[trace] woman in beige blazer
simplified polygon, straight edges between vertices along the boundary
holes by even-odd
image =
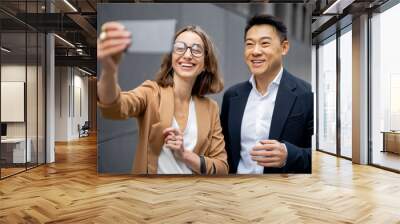
[[[118,119],[137,118],[139,127],[139,140],[131,173],[138,174],[228,174],[228,166],[224,140],[219,119],[218,103],[204,96],[208,93],[219,93],[223,88],[223,83],[220,77],[217,60],[212,42],[205,32],[197,26],[188,26],[175,33],[172,53],[165,55],[155,81],[146,81],[138,87],[129,91],[121,91],[118,84],[118,67],[124,50],[131,44],[130,33],[124,29],[123,25],[115,22],[104,23],[97,45],[97,56],[102,65],[101,77],[98,82],[98,104],[105,118]]]

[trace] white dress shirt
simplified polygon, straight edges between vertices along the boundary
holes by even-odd
[[[164,144],[158,159],[158,169],[157,174],[192,174],[192,170],[183,162],[176,159],[172,151],[168,148]],[[197,119],[196,115],[195,104],[191,98],[189,105],[189,109],[188,120],[183,134],[184,148],[187,150],[193,151],[196,145],[197,141]],[[174,116],[173,118],[172,125],[173,128],[180,128]]]
[[[241,126],[241,159],[240,159],[237,171],[238,174],[263,174],[264,167],[257,164],[258,162],[252,161],[250,153],[255,145],[260,145],[259,141],[269,139],[270,128],[275,102],[283,71],[282,67],[278,74],[272,82],[268,85],[267,92],[263,95],[257,90],[254,75],[252,75],[249,81],[252,85],[252,89],[250,92],[245,109]]]

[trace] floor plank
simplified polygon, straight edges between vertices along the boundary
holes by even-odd
[[[230,176],[226,177],[150,177],[123,175],[98,175],[96,171],[96,137],[93,136],[65,144],[56,144],[56,163],[42,166],[0,181],[0,223],[400,223],[400,175],[369,166],[355,165],[349,161],[318,152],[313,152],[313,174],[309,175]]]

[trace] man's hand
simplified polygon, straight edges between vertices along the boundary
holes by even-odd
[[[261,144],[254,147],[250,154],[251,155],[253,160],[257,162],[258,165],[266,167],[274,167],[279,168],[283,167],[286,163],[288,153],[286,148],[284,144],[279,142],[275,140],[261,140],[260,142]]]

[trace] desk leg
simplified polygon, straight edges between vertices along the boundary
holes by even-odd
[[[386,141],[386,137],[385,133],[381,133],[383,134],[383,148],[381,152],[386,152],[385,148],[386,150],[386,143],[385,139]]]

